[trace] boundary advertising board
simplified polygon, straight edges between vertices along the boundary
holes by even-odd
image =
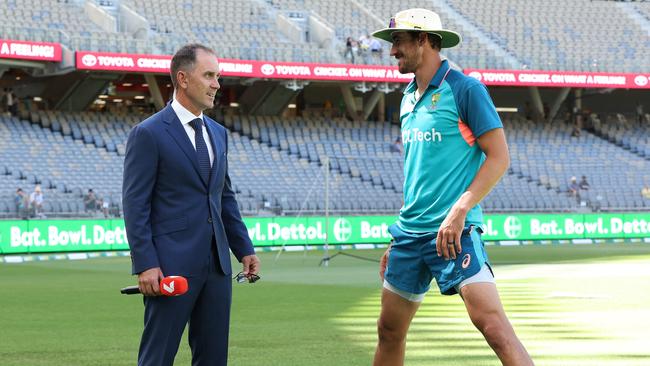
[[[550,240],[650,238],[650,213],[600,213],[596,214],[506,214],[484,215],[483,239],[487,241],[537,241]],[[0,221],[0,254],[12,254],[122,250],[128,250],[127,236],[122,219],[108,220],[60,220]],[[395,216],[335,216],[331,217],[316,216],[312,217],[286,217],[244,218],[250,237],[256,246],[263,247],[289,245],[323,245],[327,241],[331,245],[354,244],[387,244],[391,238],[387,230],[395,221]]]

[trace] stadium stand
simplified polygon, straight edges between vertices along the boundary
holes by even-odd
[[[88,50],[133,53],[151,53],[155,51],[147,40],[135,39],[126,34],[101,28],[91,21],[83,7],[83,2],[68,0],[49,0],[47,6],[43,6],[43,0],[10,0],[0,2],[0,19],[3,19],[3,23],[0,27],[0,32],[3,38],[18,40],[34,40],[56,42],[66,45],[73,50]]]
[[[327,2],[315,0],[224,0],[220,1],[128,0],[48,0],[10,0],[0,2],[1,36],[8,39],[59,42],[70,49],[137,53],[172,54],[182,43],[199,42],[214,46],[221,58],[308,62],[345,62],[343,49],[348,35],[357,38],[385,25],[386,21],[399,10],[412,6],[437,10],[446,28],[457,30],[464,36],[462,46],[442,52],[457,66],[493,69],[536,69],[586,71],[647,72],[650,68],[650,3],[578,0],[533,2],[518,0],[490,1],[468,0],[336,0]],[[229,115],[222,121],[231,133],[230,159],[232,180],[242,209],[247,215],[323,213],[326,207],[333,213],[373,212],[394,214],[401,206],[403,167],[401,155],[390,148],[400,128],[387,122],[353,122],[338,118]],[[564,122],[536,123],[515,117],[503,116],[512,155],[512,166],[502,181],[482,204],[489,212],[557,212],[646,210],[650,201],[640,199],[640,188],[650,183],[650,128],[623,114],[598,117],[594,114],[580,136],[572,137],[572,127]],[[0,215],[16,216],[12,197],[19,186],[29,193],[37,183],[45,190],[47,216],[85,216],[82,196],[90,187],[116,205],[121,205],[121,178],[125,142],[131,126],[143,118],[134,114],[29,110],[21,105],[20,118],[0,116]],[[149,27],[141,40],[119,30],[120,9],[123,5],[142,15]],[[330,44],[309,43],[307,23],[312,15],[334,30],[336,39]],[[90,19],[88,6],[98,7],[118,20],[114,29],[107,30]],[[569,178],[587,176],[592,186],[577,199],[566,192]],[[303,33],[302,42],[287,38],[277,20],[280,15],[290,20]],[[378,59],[359,57],[361,63],[392,64],[387,43],[382,43],[383,51]],[[246,82],[229,80],[241,87]],[[29,97],[25,89],[20,98]]]
[[[44,207],[46,216],[85,216],[82,197],[90,187],[99,193],[101,197],[117,207],[121,207],[121,177],[123,166],[123,159],[117,153],[108,151],[105,143],[100,142],[101,136],[96,130],[78,128],[87,134],[73,134],[78,126],[71,117],[54,113],[57,118],[52,121],[46,118],[41,119],[50,127],[46,127],[13,117],[1,116],[0,140],[3,159],[0,169],[4,176],[1,182],[2,201],[13,208],[10,212],[15,213],[13,197],[16,188],[21,187],[29,194],[37,183],[43,188],[45,199]],[[112,123],[113,128],[119,128],[120,124]],[[124,142],[124,131],[119,140]],[[98,137],[97,142],[88,137]]]
[[[298,207],[291,200],[315,202],[315,210],[323,212],[325,202],[325,194],[329,187],[330,209],[335,212],[358,212],[367,210],[379,212],[393,212],[401,206],[401,188],[402,172],[400,156],[388,151],[388,140],[397,134],[397,128],[377,123],[364,123],[334,120],[312,119],[281,120],[277,117],[246,116],[225,119],[225,125],[232,130],[235,141],[239,139],[252,144],[239,144],[230,157],[238,160],[233,160],[233,181],[247,191],[255,192],[254,186],[250,186],[250,172],[261,170],[277,177],[260,184],[261,191],[270,192],[276,202],[288,202],[288,206],[280,204],[282,211],[294,211]],[[255,158],[254,164],[259,164],[260,159],[268,161],[268,168],[246,166],[251,162],[250,156]],[[329,185],[325,184],[324,165],[328,157],[330,161]],[[283,162],[291,168],[281,165],[276,162]]]
[[[386,20],[400,9],[417,7],[433,9],[440,14],[445,27],[459,31],[464,39],[460,47],[442,52],[454,63],[463,67],[502,69],[644,72],[650,65],[650,4],[584,0],[570,1],[557,0],[531,3],[520,0],[493,1],[471,0],[409,0],[398,2],[387,0],[332,1],[304,0],[246,0],[198,1],[150,0],[96,1],[50,0],[46,8],[41,7],[41,0],[12,0],[0,2],[0,17],[5,20],[0,28],[3,37],[18,40],[35,40],[59,42],[74,50],[84,50],[157,54],[173,54],[183,43],[200,42],[215,47],[223,58],[280,61],[344,63],[345,38],[358,38],[386,25]],[[148,22],[150,29],[138,39],[120,28],[122,14],[119,5],[135,11]],[[310,15],[334,30],[336,39],[327,45],[310,42],[308,32]],[[91,3],[116,22],[113,30],[94,24],[85,8]],[[389,45],[383,42],[381,57],[357,57],[357,63],[394,64],[389,55]],[[299,40],[287,38],[277,21],[279,15],[285,16],[294,28],[305,34]]]
[[[570,1],[556,0],[540,2],[527,2],[516,0],[494,1],[470,0],[447,0],[448,3],[498,44],[511,51],[522,61],[524,68],[547,70],[616,71],[625,72],[646,72],[650,67],[650,23],[648,17],[650,5],[646,3],[633,6],[621,2],[580,0]],[[638,20],[639,12],[646,15]]]
[[[580,193],[580,204],[588,206],[592,210],[602,210],[611,211],[647,209],[649,203],[642,200],[639,192],[644,183],[650,176],[650,161],[607,141],[583,129],[580,136],[572,136],[572,127],[566,124],[557,123],[541,125],[521,119],[511,119],[505,121],[511,153],[511,170],[518,176],[537,183],[561,195],[568,195],[567,190],[570,177],[587,176],[590,183],[590,189]],[[550,202],[542,202],[545,198],[529,196],[538,201],[532,206],[536,208],[553,205],[554,199]]]
[[[434,10],[439,14],[444,27],[458,31],[462,37],[462,44],[455,48],[442,50],[442,54],[462,67],[470,67],[485,68],[489,67],[503,69],[517,67],[517,60],[511,61],[512,57],[499,51],[494,45],[482,38],[470,24],[462,19],[453,17],[448,6],[442,1],[409,0],[397,2],[386,0],[361,0],[357,3],[362,4],[368,13],[372,14],[375,22],[370,29],[379,29],[385,27],[386,20],[395,15],[398,11],[408,8],[425,8]],[[388,64],[395,63],[389,59],[385,59],[383,63]]]
[[[390,150],[391,141],[399,132],[397,127],[387,122],[356,122],[318,117],[283,119],[267,116],[228,116],[223,123],[230,129],[230,174],[242,210],[246,215],[320,213],[325,211],[325,195],[329,195],[328,209],[333,213],[394,213],[401,207],[403,174],[403,163],[399,153]],[[504,118],[512,159],[510,171],[482,204],[487,212],[542,212],[611,211],[647,209],[649,203],[640,198],[640,189],[650,178],[650,163],[647,134],[632,133],[631,122],[617,126],[595,123],[595,135],[585,130],[579,137],[571,137],[572,126],[561,123],[538,125],[524,118]],[[18,186],[29,192],[39,182],[45,190],[47,216],[84,215],[82,196],[90,187],[117,206],[121,205],[121,180],[124,145],[130,126],[140,120],[136,115],[108,115],[86,112],[80,113],[39,111],[31,114],[32,122],[3,116],[0,131],[1,153],[4,158],[0,176],[0,203],[13,216],[13,194]],[[591,186],[578,200],[566,193],[569,177],[587,175]],[[325,177],[324,165],[327,159],[330,166],[329,177]]]
[[[557,125],[537,126],[523,119],[509,118],[505,120],[513,161],[509,173],[484,202],[485,209],[493,212],[522,211],[575,211],[580,209],[580,205],[585,205],[587,210],[618,210],[639,208],[643,206],[638,191],[648,177],[642,168],[645,162],[617,147],[585,131],[581,137],[571,137],[571,127],[565,124]],[[308,120],[298,119],[281,121],[276,117],[258,117],[251,116],[240,119],[226,119],[226,126],[247,136],[252,140],[322,165],[326,156],[330,158],[332,170],[347,177],[373,183],[387,191],[387,197],[391,196],[393,191],[401,194],[402,171],[403,167],[399,155],[389,151],[391,138],[398,133],[397,127],[385,123],[316,119]],[[568,179],[574,175],[579,177],[585,175],[591,179],[591,189],[581,195],[580,202],[567,194]],[[611,189],[623,185],[630,188],[620,193]],[[607,163],[613,157],[620,161],[619,165]],[[398,203],[392,209],[400,208],[399,197],[389,201]]]
[[[217,48],[221,57],[228,58],[279,61],[312,62],[330,62],[327,51],[319,49],[317,45],[307,42],[293,42],[283,36],[276,27],[274,14],[275,9],[260,2],[245,0],[208,1],[182,2],[171,0],[156,1],[150,0],[129,0],[124,2],[143,16],[149,21],[151,29],[150,36],[158,51],[164,54],[173,54],[181,45],[191,42],[199,42]]]
[[[647,124],[648,120],[647,114],[642,124],[636,121],[628,118],[621,113],[610,116],[606,121],[602,121],[595,116],[592,115],[594,132],[598,135],[619,146],[647,160],[650,160],[650,128]]]

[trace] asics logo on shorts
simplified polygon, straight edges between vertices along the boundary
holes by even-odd
[[[464,255],[462,263],[462,268],[465,269],[470,265],[471,261],[471,255],[468,253]]]

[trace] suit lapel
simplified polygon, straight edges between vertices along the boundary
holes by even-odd
[[[166,112],[164,118],[164,122],[168,125],[166,129],[167,131],[185,154],[192,164],[197,174],[202,181],[196,152],[187,134],[170,104],[166,108]],[[207,181],[203,183],[207,185]]]

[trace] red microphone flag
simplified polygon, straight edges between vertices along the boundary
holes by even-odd
[[[162,279],[160,283],[160,291],[163,296],[177,296],[182,295],[187,292],[188,288],[188,284],[186,278],[179,276],[169,276]]]

